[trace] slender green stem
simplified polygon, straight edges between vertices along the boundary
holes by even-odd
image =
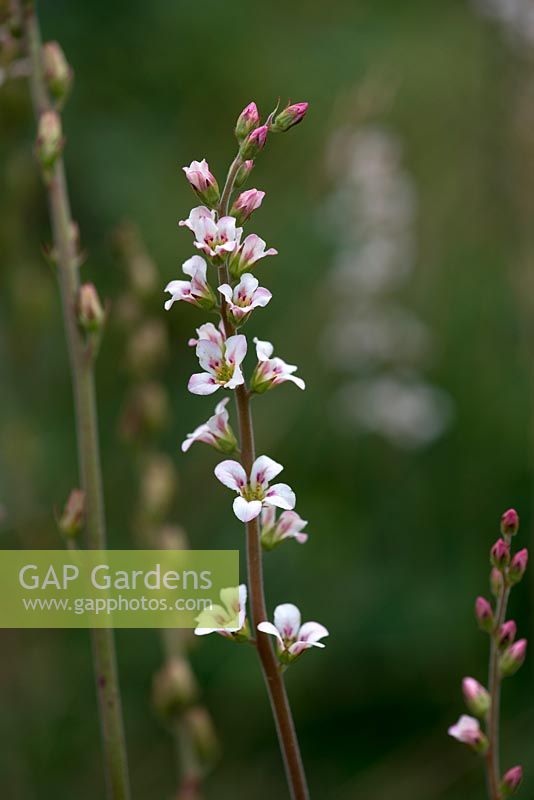
[[[502,680],[499,668],[500,653],[499,648],[499,631],[505,621],[510,592],[510,587],[504,582],[497,603],[495,618],[495,626],[491,638],[489,670],[489,690],[491,701],[487,722],[487,728],[489,747],[486,756],[486,770],[489,796],[490,800],[500,800],[501,796],[500,791],[501,774],[500,767],[500,713]],[[508,544],[511,541],[507,537]]]
[[[77,323],[76,306],[80,282],[73,226],[63,161],[60,157],[55,164],[47,181],[48,196],[55,251],[57,255],[58,273],[65,329],[74,394],[80,481],[85,494],[87,546],[91,549],[106,549],[106,539],[94,375],[94,360],[88,352]],[[106,771],[108,797],[113,800],[128,800],[130,792],[113,630],[108,629],[92,630],[92,643]],[[36,119],[51,106],[42,74],[40,32],[33,4],[28,2],[25,11],[25,27],[31,66],[31,88]]]
[[[309,793],[298,740],[283,677],[269,636],[258,631],[256,645],[270,701],[284,763],[292,800],[308,800]],[[253,630],[257,632],[257,624],[268,619],[265,600],[263,574],[262,552],[259,523],[258,518],[246,523],[247,541],[247,561],[248,583]],[[236,388],[236,401],[240,433],[241,463],[249,476],[255,456],[255,441],[250,402],[250,395],[245,385]],[[230,167],[218,209],[221,216],[227,213],[236,175],[242,161],[239,154]],[[227,337],[234,333],[234,329],[226,315],[226,306],[223,300],[221,307],[221,314]],[[229,275],[227,263],[219,267],[219,283],[229,283]]]

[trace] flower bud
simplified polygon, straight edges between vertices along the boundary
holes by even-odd
[[[206,764],[211,764],[218,757],[220,749],[213,723],[209,714],[204,707],[196,705],[186,712],[185,719],[192,739],[195,744],[198,753],[202,761]]]
[[[490,707],[491,703],[490,696],[488,692],[479,682],[472,678],[468,677],[463,679],[462,688],[465,701],[469,711],[479,718],[484,718]]]
[[[512,620],[511,620],[504,623],[501,627],[498,633],[498,643],[500,648],[506,648],[514,642],[517,631],[516,623]]]
[[[88,332],[95,332],[101,329],[103,325],[105,315],[95,286],[91,283],[86,283],[81,286],[79,290],[78,301],[78,320],[81,327]]]
[[[85,495],[83,491],[79,489],[73,489],[70,494],[66,503],[61,517],[58,522],[59,529],[66,537],[74,537],[78,536],[82,529],[85,510]]]
[[[264,147],[269,129],[267,125],[262,126],[257,128],[250,133],[241,146],[241,157],[246,160],[254,158]]]
[[[476,617],[480,628],[487,633],[493,631],[494,619],[493,611],[489,602],[484,597],[478,597],[476,601],[475,610]]]
[[[54,111],[46,111],[41,114],[38,125],[38,131],[36,141],[36,153],[43,169],[48,170],[52,167],[62,152],[64,143],[62,132],[61,121],[59,114]]]
[[[476,752],[483,755],[487,752],[489,744],[487,738],[481,730],[479,721],[472,717],[466,715],[462,715],[456,724],[448,728],[448,734],[458,741],[469,746]]]
[[[183,170],[190,185],[202,201],[207,205],[211,207],[215,207],[219,200],[220,195],[218,183],[213,175],[210,171],[206,158],[201,161],[192,161],[189,167],[183,167]]]
[[[255,189],[250,189],[241,193],[236,199],[231,209],[230,214],[236,218],[237,225],[241,225],[251,216],[253,212],[259,208],[266,193]]]
[[[289,105],[275,117],[274,121],[271,126],[271,130],[275,133],[287,131],[301,122],[306,114],[309,104],[306,102],[300,102],[300,103]]]
[[[509,509],[504,512],[501,518],[501,532],[503,536],[512,536],[516,535],[519,529],[519,517],[515,509]]]
[[[511,645],[503,654],[500,661],[500,672],[502,677],[509,677],[515,674],[523,664],[526,657],[527,643],[527,639],[522,639]]]
[[[528,550],[525,548],[516,553],[513,557],[508,572],[508,577],[510,584],[515,585],[521,581],[525,573],[528,562]]]
[[[248,178],[254,166],[254,162],[250,159],[243,162],[239,168],[237,172],[234,184],[236,188],[240,188],[245,182]]]
[[[73,78],[73,71],[66,59],[63,51],[60,45],[55,41],[44,43],[42,50],[42,62],[44,79],[52,97],[62,105],[71,89]]]
[[[490,585],[491,591],[494,596],[498,598],[501,594],[504,587],[504,579],[501,571],[494,567],[491,572],[490,579]]]
[[[181,657],[173,657],[154,676],[152,688],[152,697],[155,708],[164,719],[170,721],[177,716],[188,706],[195,701],[198,695],[198,688],[189,663]]]
[[[514,794],[521,785],[523,778],[523,770],[521,766],[516,766],[507,771],[503,777],[500,789],[504,798],[508,797]]]
[[[252,131],[258,127],[260,119],[256,103],[252,102],[245,107],[239,116],[236,124],[235,133],[237,140],[241,143]]]
[[[510,549],[509,544],[500,538],[494,545],[491,550],[491,564],[498,569],[503,570],[510,562]]]

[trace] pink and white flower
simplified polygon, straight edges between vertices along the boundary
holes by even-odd
[[[242,335],[233,335],[221,344],[217,343],[208,339],[200,339],[196,346],[196,353],[200,364],[206,372],[193,374],[188,382],[188,388],[193,394],[202,395],[210,395],[221,387],[233,389],[245,382],[241,368],[241,364],[247,352],[247,344],[246,337]]]
[[[215,604],[209,609],[204,610],[196,619],[197,623],[194,633],[199,636],[217,633],[228,638],[241,639],[248,639],[248,626],[246,620],[247,587],[244,583],[239,586],[222,589],[220,593],[221,605]]]
[[[456,724],[448,728],[448,734],[460,742],[475,748],[477,750],[484,746],[485,740],[485,736],[481,730],[479,721],[475,718],[467,715],[462,715]]]
[[[306,543],[309,534],[302,532],[308,523],[304,520],[294,511],[288,510],[282,512],[277,521],[275,508],[271,506],[265,506],[262,511],[261,520],[261,539],[262,545],[267,551],[272,549],[287,539],[294,539],[299,543]]]
[[[210,171],[207,161],[204,159],[201,161],[192,161],[189,167],[182,168],[190,185],[203,201],[213,206],[218,202],[219,196],[219,188],[216,179]]]
[[[239,247],[234,249],[229,265],[230,272],[234,277],[238,277],[251,268],[259,260],[267,256],[277,255],[278,251],[274,248],[270,248],[266,250],[266,242],[255,234],[249,234]]]
[[[194,234],[195,238],[194,245],[212,259],[220,261],[227,255],[237,249],[241,240],[242,228],[236,228],[236,219],[231,216],[224,216],[216,221],[216,213],[204,206],[193,208],[188,219],[179,221],[179,225],[189,228]]]
[[[273,356],[274,348],[271,342],[259,340],[254,336],[254,341],[256,345],[256,351],[258,363],[251,378],[250,388],[252,392],[258,393],[262,393],[284,382],[289,381],[293,382],[297,387],[303,390],[305,389],[305,382],[300,378],[293,374],[298,368],[297,366],[288,364],[280,358]]]
[[[224,330],[224,326],[221,319],[221,321],[217,327],[212,322],[205,323],[195,330],[198,338],[191,337],[188,341],[188,346],[196,346],[200,340],[205,340],[210,341],[222,348],[226,339],[226,335]]]
[[[241,193],[234,202],[230,212],[231,215],[235,216],[238,224],[244,223],[252,214],[256,210],[260,207],[265,196],[265,192],[252,188]]]
[[[182,271],[192,279],[190,281],[180,280],[174,280],[168,283],[165,288],[165,292],[169,292],[172,296],[164,304],[165,310],[169,310],[176,301],[183,301],[191,303],[196,306],[207,309],[213,308],[216,303],[216,299],[214,294],[206,279],[207,265],[205,260],[199,256],[193,256],[182,265]]]
[[[234,325],[239,325],[246,321],[253,310],[257,307],[264,307],[270,302],[272,295],[270,291],[263,287],[260,287],[257,279],[251,273],[244,273],[238,284],[233,288],[228,284],[222,284],[218,289],[225,299],[227,306],[227,311],[231,320]]]
[[[301,614],[298,608],[294,604],[286,603],[276,607],[274,613],[274,624],[265,620],[257,625],[258,630],[262,632],[276,637],[278,653],[280,660],[286,663],[293,660],[306,650],[312,647],[324,648],[325,644],[319,640],[329,635],[329,631],[322,625],[313,621],[301,624]]]
[[[258,516],[264,506],[274,506],[287,510],[292,510],[295,506],[296,500],[295,495],[291,488],[285,483],[278,483],[270,487],[268,483],[283,470],[283,466],[265,455],[261,455],[255,460],[252,466],[250,476],[247,475],[243,467],[239,462],[232,460],[226,460],[217,465],[215,469],[215,474],[219,481],[224,485],[238,493],[233,503],[233,509],[235,514],[240,521],[246,523]]]
[[[182,452],[187,452],[194,442],[203,442],[214,447],[218,450],[226,453],[233,452],[237,447],[237,440],[229,424],[229,416],[226,406],[230,398],[226,397],[216,406],[214,415],[188,435],[181,445]]]

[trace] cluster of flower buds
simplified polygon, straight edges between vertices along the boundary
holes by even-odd
[[[527,639],[516,640],[517,628],[515,621],[505,619],[511,588],[521,581],[525,573],[528,560],[528,551],[524,548],[512,554],[512,541],[519,529],[519,518],[515,509],[509,509],[501,516],[501,536],[492,547],[490,553],[491,572],[490,583],[491,592],[495,599],[495,609],[487,598],[479,596],[475,601],[475,615],[480,629],[491,637],[491,656],[490,685],[487,689],[472,677],[464,678],[462,686],[465,703],[472,716],[462,716],[456,725],[449,728],[449,735],[468,745],[476,752],[487,757],[490,773],[496,761],[490,742],[496,739],[494,727],[498,722],[492,718],[492,701],[499,692],[500,681],[516,673],[526,659]],[[504,798],[513,795],[522,781],[522,767],[516,766],[500,777],[500,796]],[[481,727],[481,721],[485,726],[485,733]]]
[[[182,170],[201,203],[179,225],[191,231],[197,253],[181,265],[186,278],[170,281],[165,290],[170,296],[164,304],[167,311],[180,301],[220,315],[220,324],[203,323],[188,343],[194,347],[202,371],[191,375],[188,390],[195,395],[210,395],[222,389],[237,393],[246,398],[251,394],[261,394],[288,381],[302,390],[305,382],[295,375],[297,367],[273,355],[272,343],[253,338],[257,361],[247,384],[243,366],[250,344],[242,330],[254,313],[268,305],[273,296],[252,273],[265,258],[277,255],[277,251],[255,233],[244,236],[243,227],[264,202],[265,192],[255,188],[240,190],[249,178],[256,158],[265,146],[269,133],[283,133],[301,122],[307,111],[308,103],[290,104],[280,112],[276,110],[262,123],[256,103],[250,102],[239,115],[235,129],[239,149],[224,183],[219,184],[205,159],[193,162]],[[260,455],[247,470],[239,461],[228,459],[215,466],[215,476],[225,486],[236,493],[233,505],[235,516],[245,524],[260,517],[261,546],[268,551],[290,539],[304,544],[309,536],[302,531],[307,524],[295,511],[296,496],[286,483],[271,483],[284,467],[266,455]],[[279,660],[285,665],[312,646],[323,647],[319,641],[329,633],[317,623],[300,624],[300,612],[290,603],[276,608],[274,625],[264,620],[259,627],[260,632],[277,635]],[[246,616],[246,588],[243,584],[238,590],[229,588],[221,594],[221,604],[198,618],[197,636],[215,632],[238,641],[250,638]],[[224,453],[238,452],[238,441],[232,429],[227,404],[226,397],[215,407],[215,413],[185,438],[181,448],[186,453],[194,442],[203,442]]]
[[[50,96],[52,107],[42,112],[39,121],[35,149],[36,155],[41,167],[44,179],[49,180],[56,162],[63,152],[64,139],[59,111],[66,99],[72,85],[73,73],[58,42],[48,42],[42,46],[42,69],[44,82]]]

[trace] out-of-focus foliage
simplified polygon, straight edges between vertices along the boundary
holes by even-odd
[[[40,7],[45,37],[59,40],[75,70],[74,89],[65,110],[66,158],[73,208],[89,258],[82,271],[114,305],[126,280],[113,255],[111,231],[123,217],[137,222],[159,268],[162,289],[192,252],[190,237],[175,226],[195,201],[179,167],[206,156],[219,179],[233,154],[232,128],[238,111],[253,98],[265,113],[282,97],[310,101],[310,115],[295,131],[272,139],[253,172],[251,183],[268,194],[251,227],[281,252],[257,271],[275,296],[267,309],[256,314],[248,330],[273,341],[279,355],[298,366],[308,385],[305,396],[285,385],[255,403],[258,448],[286,464],[286,479],[297,491],[299,513],[309,521],[310,542],[283,546],[266,558],[268,603],[298,602],[305,617],[322,621],[332,632],[325,652],[312,652],[287,674],[314,797],[329,799],[482,800],[484,792],[479,763],[445,735],[461,709],[460,677],[469,673],[484,681],[487,644],[471,620],[474,595],[486,591],[487,557],[503,509],[515,504],[523,518],[522,540],[530,539],[533,399],[530,386],[534,309],[528,282],[534,256],[530,199],[534,182],[534,148],[530,107],[534,70],[523,47],[519,50],[467,2],[393,2],[282,3],[154,1],[70,3],[49,0]],[[328,146],[337,127],[351,118],[350,99],[372,74],[394,92],[379,121],[402,145],[403,163],[418,194],[416,265],[397,295],[399,303],[428,327],[434,345],[426,377],[451,397],[455,413],[449,430],[423,450],[402,450],[373,434],[358,435],[333,423],[331,405],[343,378],[324,358],[324,331],[335,317],[335,296],[324,292],[337,245],[324,206],[333,187],[327,165]],[[32,158],[33,124],[25,85],[19,81],[0,88],[0,259],[0,490],[2,547],[60,547],[52,514],[77,482],[70,385],[55,281],[39,250],[50,237],[44,196]],[[2,786],[9,800],[93,798],[101,792],[100,756],[88,637],[82,632],[2,632],[0,742]],[[284,796],[284,782],[267,702],[253,652],[213,637],[197,645],[193,663],[224,746],[223,760],[208,782],[208,799]],[[161,317],[169,328],[172,353],[167,378],[174,424],[159,443],[179,467],[180,489],[174,513],[195,547],[234,547],[243,537],[224,491],[210,475],[217,458],[207,447],[195,446],[185,458],[177,446],[185,434],[211,414],[213,403],[189,396],[185,387],[195,359],[185,342],[202,317],[195,309],[175,307],[165,316],[161,294]],[[169,796],[173,786],[172,752],[149,706],[150,677],[162,659],[155,631],[122,631],[117,634],[135,798]],[[117,438],[117,423],[127,381],[121,338],[111,325],[97,365],[110,547],[128,546],[137,483],[130,453]],[[529,747],[534,727],[530,664],[505,691],[504,764],[526,763],[525,798],[534,788]],[[525,631],[529,618],[529,586],[517,591],[512,612]]]

